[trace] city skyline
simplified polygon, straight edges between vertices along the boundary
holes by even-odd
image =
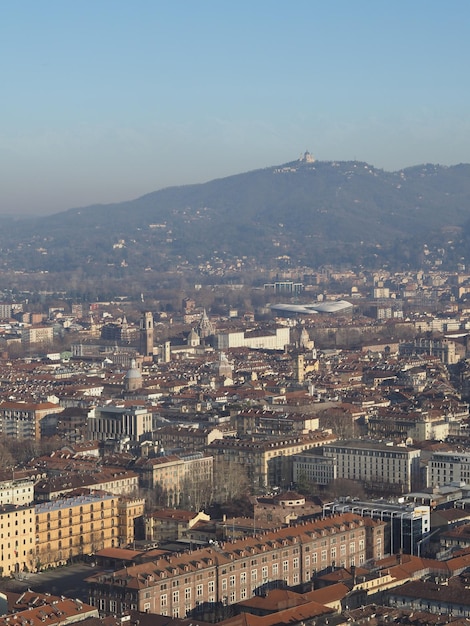
[[[50,0],[39,4],[27,0],[19,5],[4,5],[0,10],[1,51],[6,62],[0,71],[4,90],[0,106],[0,154],[2,195],[0,214],[48,214],[79,206],[131,199],[167,186],[190,184],[292,161],[307,149],[319,160],[360,160],[390,171],[426,162],[448,165],[470,161],[469,87],[464,78],[470,44],[465,32],[470,16],[470,5],[460,0],[447,5],[433,1],[384,5],[365,0],[354,3],[297,2],[293,7],[279,2],[240,3],[222,6],[210,0],[199,4],[142,1],[133,5],[120,1],[70,5]]]

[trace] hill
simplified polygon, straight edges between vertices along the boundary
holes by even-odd
[[[466,255],[470,236],[470,164],[449,167],[427,164],[389,173],[362,162],[314,162],[296,161],[200,184],[162,189],[132,201],[73,209],[47,217],[1,220],[0,257],[4,268],[26,271],[66,272],[80,269],[85,275],[122,274],[150,269],[160,271],[180,266],[200,267],[222,263],[227,267],[242,259],[244,264],[274,266],[276,259],[290,257],[292,264],[315,266],[327,263],[364,265],[372,268],[386,263],[394,267],[417,266],[440,254],[444,264],[453,264]]]

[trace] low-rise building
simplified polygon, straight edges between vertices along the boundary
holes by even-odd
[[[199,522],[206,522],[210,520],[210,516],[202,512],[196,512],[177,509],[160,509],[145,516],[145,540],[156,542],[169,541],[175,541],[186,538],[188,531]]]

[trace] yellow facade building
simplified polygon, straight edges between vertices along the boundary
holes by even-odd
[[[119,521],[118,498],[112,495],[91,494],[68,498],[63,498],[36,505],[36,542],[35,567],[39,569],[46,566],[55,566],[66,563],[70,559],[77,556],[91,554],[104,548],[117,547],[119,543]]]
[[[135,539],[135,528],[136,520],[142,517],[142,526],[145,507],[145,498],[139,498],[121,497],[118,502],[118,511],[119,521],[118,530],[119,546],[126,546],[132,543]]]
[[[34,550],[35,546],[34,521],[34,506],[24,506],[6,505],[0,508],[0,576],[10,576],[16,573],[34,570]]]

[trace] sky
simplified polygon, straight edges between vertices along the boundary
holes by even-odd
[[[82,0],[75,2],[64,0],[3,0],[0,9],[0,214],[51,214],[74,207],[128,200],[167,186],[196,183],[296,160],[306,149],[318,160],[361,160],[388,171],[422,163],[453,164],[470,161],[470,36],[470,2],[463,0],[299,0],[292,2],[272,0]]]

